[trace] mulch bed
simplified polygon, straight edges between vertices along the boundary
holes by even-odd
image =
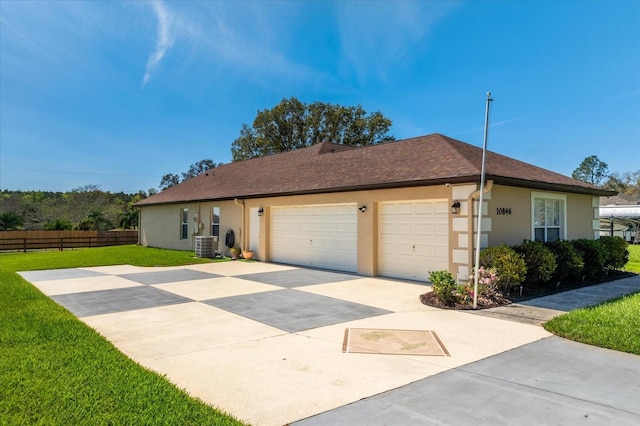
[[[510,295],[494,294],[489,297],[479,297],[477,305],[479,309],[485,309],[497,307],[519,302],[533,298],[559,293],[570,290],[608,282],[627,277],[636,275],[637,274],[621,271],[612,271],[606,276],[589,281],[559,285],[554,289],[538,289],[534,291],[526,293],[521,296],[517,295]],[[447,305],[440,301],[432,291],[424,294],[420,295],[420,300],[425,305],[441,309],[468,310],[473,310],[472,303],[466,304],[457,303],[453,305]]]
[[[453,305],[445,305],[432,291],[424,294],[420,295],[420,299],[423,304],[441,309],[472,310],[473,308],[472,304],[463,304],[457,303]],[[502,295],[497,295],[491,298],[483,297],[479,297],[477,303],[478,309],[484,309],[496,307],[511,304],[511,300]]]

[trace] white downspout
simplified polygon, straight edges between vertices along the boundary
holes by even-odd
[[[242,226],[239,231],[239,239],[241,242],[243,250],[246,250],[247,246],[244,240],[244,236],[242,231],[245,226],[245,205],[244,200],[240,200],[240,201],[236,198],[234,198],[234,203],[242,207]]]

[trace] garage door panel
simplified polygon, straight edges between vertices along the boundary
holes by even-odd
[[[402,223],[397,223],[392,229],[392,234],[411,234],[413,231],[413,224],[411,223],[406,222]]]
[[[434,254],[434,249],[432,245],[422,244],[416,244],[414,250],[416,255],[421,256],[433,256]]]
[[[332,242],[332,246],[337,250],[340,250],[346,252],[354,250],[357,247],[351,241],[339,240]]]
[[[434,203],[421,203],[417,204],[413,204],[413,209],[415,214],[429,214],[429,215],[433,214],[435,209],[434,207]]]
[[[449,227],[448,222],[438,222],[436,223],[435,224],[435,235],[448,238],[448,233]]]
[[[320,251],[329,250],[335,250],[336,246],[335,241],[329,240],[319,240],[321,241],[317,241]]]
[[[437,214],[440,214],[446,216],[448,216],[449,212],[449,203],[447,202],[438,202],[434,203],[435,210],[433,211]]]
[[[448,202],[443,200],[417,200],[381,204],[380,211],[379,274],[387,276],[427,281],[429,270],[448,269]]]
[[[414,230],[415,234],[425,236],[432,236],[434,233],[434,224],[432,223],[416,223],[414,226]]]
[[[448,253],[449,255],[448,245],[447,245],[441,244],[443,245],[435,245],[434,248],[434,256],[444,261],[448,261]]]

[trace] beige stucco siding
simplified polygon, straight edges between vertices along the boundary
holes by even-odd
[[[581,238],[594,239],[597,234],[594,230],[594,219],[598,219],[598,208],[593,206],[593,196],[589,195],[575,194],[567,194],[567,239],[571,240]]]
[[[491,220],[492,227],[489,236],[489,246],[492,246],[504,244],[513,245],[522,243],[524,239],[531,240],[531,190],[529,189],[495,185],[491,192],[491,198],[488,202],[487,209],[487,215]],[[498,215],[498,210],[502,213]]]
[[[358,221],[357,225],[358,237],[358,274],[372,276],[378,275],[378,226],[379,204],[382,202],[408,200],[449,199],[450,189],[443,184],[438,186],[392,189],[304,195],[253,199],[244,200],[247,211],[253,207],[262,207],[265,211],[260,221],[261,231],[261,240],[258,250],[261,254],[261,261],[271,261],[269,251],[270,243],[269,238],[270,208],[277,206],[314,205],[327,204],[356,203],[358,207],[367,206],[366,212],[362,213],[358,212]]]
[[[566,239],[570,240],[581,238],[594,238],[593,224],[594,212],[591,195],[569,194],[496,185],[491,192],[491,198],[488,202],[488,216],[491,220],[491,231],[489,235],[489,246],[504,244],[513,245],[522,243],[522,240],[532,240],[532,192],[543,197],[546,193],[551,197],[563,197],[566,214],[564,222],[566,229]]]
[[[331,204],[355,204],[359,207],[366,206],[366,212],[357,212],[357,273],[367,276],[377,276],[379,268],[379,233],[380,207],[383,202],[408,201],[446,200],[450,206],[454,199],[461,202],[460,212],[456,214],[449,213],[449,270],[460,279],[465,279],[470,270],[475,238],[476,220],[470,214],[477,211],[477,203],[469,203],[469,196],[478,188],[476,183],[449,185],[444,184],[424,187],[402,188],[260,198],[251,199],[148,206],[141,207],[140,240],[142,245],[182,250],[194,250],[195,235],[211,235],[211,216],[213,206],[220,206],[220,232],[219,251],[224,252],[224,237],[229,228],[234,231],[237,243],[244,248],[250,247],[258,253],[258,260],[271,261],[270,243],[270,229],[272,209],[279,206],[301,206]],[[513,245],[532,238],[532,193],[541,194],[546,192],[500,185],[493,185],[490,192],[484,195],[481,247],[505,244]],[[592,195],[567,194],[548,192],[554,196],[563,198],[565,206],[566,239],[594,238],[594,213],[597,209],[597,202]],[[185,207],[189,209],[189,235],[187,240],[180,240],[181,222],[180,211]],[[251,218],[251,212],[257,212],[258,207],[263,209],[262,216]],[[251,223],[258,224],[259,232],[250,229]],[[257,237],[250,241],[251,234]]]
[[[217,206],[221,207],[220,249],[224,249],[224,238],[228,229],[233,229],[238,242],[242,226],[242,207],[237,205],[232,201],[224,201],[219,203],[213,202],[189,203],[152,206],[148,206],[140,208],[140,243],[145,246],[158,247],[179,250],[193,250],[195,237],[199,235],[211,236],[211,223],[212,207]],[[184,208],[189,208],[188,237],[185,241],[181,239],[181,213]]]

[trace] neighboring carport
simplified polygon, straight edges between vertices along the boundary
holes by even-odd
[[[614,205],[600,206],[599,210],[600,224],[600,235],[619,236],[623,238],[628,242],[637,244],[640,243],[640,204],[634,205]]]

